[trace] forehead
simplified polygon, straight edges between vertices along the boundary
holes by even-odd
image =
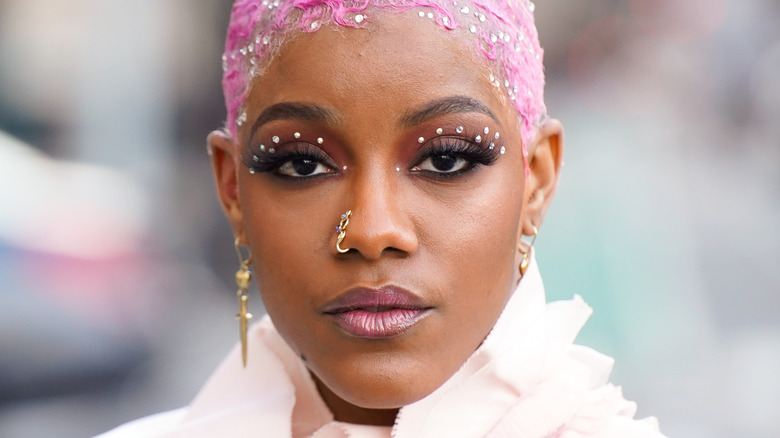
[[[448,32],[411,14],[382,13],[381,19],[367,24],[366,28],[351,28],[327,26],[314,33],[302,33],[290,38],[253,82],[246,102],[247,110],[251,113],[278,102],[315,102],[339,109],[366,110],[387,115],[436,98],[456,95],[473,97],[483,102],[499,115],[511,110],[506,98],[490,79],[492,74],[486,65],[476,62],[467,40],[457,32]]]

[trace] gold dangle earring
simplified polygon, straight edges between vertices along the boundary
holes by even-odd
[[[247,289],[252,277],[251,271],[249,270],[249,266],[252,260],[251,252],[245,259],[240,247],[239,238],[236,238],[234,242],[235,249],[239,260],[240,266],[235,275],[236,282],[238,287],[237,295],[239,307],[239,311],[236,316],[239,321],[239,329],[242,353],[242,362],[245,369],[247,361],[248,341],[247,334],[249,321],[253,318],[252,314],[248,312],[248,296]]]
[[[519,246],[519,250],[523,255],[519,268],[520,278],[522,279],[526,272],[529,266],[530,262],[530,253],[535,241],[538,234],[538,229],[536,226],[532,226],[533,230],[533,234],[527,248],[524,248],[522,244]]]

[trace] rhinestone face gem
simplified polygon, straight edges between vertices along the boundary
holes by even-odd
[[[255,174],[255,172],[256,172],[254,168],[249,168],[249,173],[251,174]]]
[[[434,18],[434,14],[430,12],[427,15],[427,16],[429,19],[433,19]]]
[[[500,133],[498,132],[496,132],[494,136],[495,139],[499,139],[500,137]]]
[[[294,134],[294,138],[299,139],[301,136],[302,135],[298,132],[295,132]]]
[[[257,155],[253,155],[252,160],[253,158],[253,161],[257,162],[259,161],[259,157]]]
[[[460,12],[464,14],[468,14],[470,11],[469,7],[467,6],[463,6],[465,7],[461,8]]]
[[[458,134],[463,133],[464,129],[463,126],[458,126],[456,129],[456,131]]]
[[[442,128],[438,128],[436,131],[437,136],[438,135],[442,135],[443,134],[443,130]]]
[[[418,139],[418,143],[422,144],[422,142],[423,144],[425,140],[424,137],[419,137]]]
[[[265,151],[266,148],[264,144],[261,144],[259,148],[260,148],[261,151]]]
[[[268,152],[272,154],[275,153],[275,149],[273,148],[269,148]]]
[[[480,135],[478,135],[474,138],[475,142],[480,143],[482,140],[482,136]]]
[[[278,144],[280,142],[280,138],[277,136],[273,136],[272,138],[272,142],[276,144]]]
[[[489,134],[490,130],[489,131],[489,127],[485,127],[483,131],[485,135]]]
[[[423,11],[419,11],[421,12],[418,12],[418,16],[422,18],[425,17],[425,13]]]
[[[489,146],[489,150],[494,150],[495,146],[495,143],[493,142],[491,142]]]
[[[506,149],[503,145],[500,149],[500,154],[504,155],[506,153]]]
[[[322,144],[324,143],[324,139],[322,138],[318,138],[317,141],[318,144]]]
[[[470,25],[469,29],[471,33],[476,33],[477,30],[476,26],[472,24],[473,25]]]
[[[359,14],[354,17],[354,21],[359,24],[363,22],[364,18],[364,16],[360,14]]]

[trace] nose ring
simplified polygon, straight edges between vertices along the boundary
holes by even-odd
[[[341,220],[337,228],[338,238],[337,236],[336,248],[339,253],[343,254],[348,252],[351,248],[342,249],[340,245],[343,241],[346,235],[346,229],[348,225],[351,214],[351,209],[345,213],[341,215]]]

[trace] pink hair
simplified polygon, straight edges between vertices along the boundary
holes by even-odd
[[[258,76],[289,35],[295,32],[316,32],[322,25],[332,24],[356,28],[365,27],[370,20],[365,12],[371,6],[399,13],[419,8],[418,14],[446,30],[466,33],[475,38],[474,51],[483,54],[491,71],[490,80],[496,87],[503,88],[520,116],[523,142],[523,156],[527,156],[527,146],[532,139],[539,122],[545,117],[543,55],[534,21],[534,4],[528,0],[241,0],[236,0],[231,15],[223,58],[223,88],[227,111],[227,128],[236,139],[238,128],[247,118],[242,108],[253,77]]]

